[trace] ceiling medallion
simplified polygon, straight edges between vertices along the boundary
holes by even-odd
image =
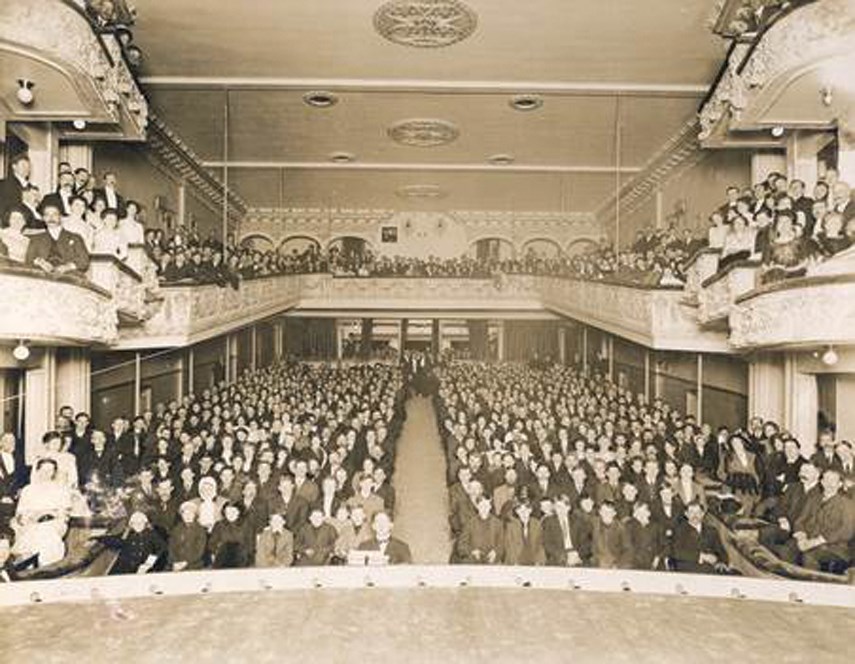
[[[397,44],[421,48],[445,47],[468,38],[476,30],[478,17],[473,10],[458,0],[393,0],[381,6],[374,15],[375,30],[383,37]]]
[[[446,197],[447,192],[437,185],[429,184],[416,184],[403,186],[396,190],[397,196],[401,198],[414,199],[440,199]]]
[[[459,135],[459,129],[453,124],[447,121],[434,119],[412,119],[399,122],[391,126],[387,133],[392,140],[404,145],[419,147],[435,147],[453,142]]]

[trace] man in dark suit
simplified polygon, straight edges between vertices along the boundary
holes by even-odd
[[[277,492],[270,501],[269,508],[270,513],[279,513],[285,518],[287,528],[293,533],[298,533],[307,520],[310,506],[303,497],[296,493],[293,477],[289,474],[282,474],[279,479]]]
[[[97,484],[103,487],[117,486],[121,477],[118,467],[117,455],[115,449],[108,448],[105,434],[99,430],[94,430],[90,433],[88,446],[80,448],[79,453],[75,453],[78,463],[79,484],[83,487],[90,483]]]
[[[788,484],[783,493],[777,500],[773,513],[777,524],[764,526],[759,531],[759,542],[774,552],[780,553],[779,547],[785,545],[792,535],[795,524],[800,523],[802,514],[808,506],[818,503],[821,499],[822,490],[819,484],[819,471],[811,463],[804,463],[799,470],[799,481]]]
[[[24,190],[29,184],[31,165],[28,155],[22,154],[14,157],[11,161],[11,174],[0,182],[0,223],[4,224],[8,212],[13,208],[21,205],[23,200],[22,195]]]
[[[90,257],[83,238],[62,228],[60,209],[54,204],[49,204],[44,207],[44,220],[47,227],[46,232],[31,236],[26,256],[26,263],[37,267],[49,274],[65,274],[69,273],[83,275],[89,267]]]
[[[571,502],[568,494],[561,494],[553,503],[553,514],[547,516],[542,519],[543,542],[546,558],[546,564],[552,566],[579,566],[587,564],[590,560],[591,552],[592,528],[590,522],[571,510]]]
[[[686,506],[686,516],[675,528],[671,553],[674,570],[680,572],[703,573],[726,572],[728,563],[728,556],[718,533],[713,526],[704,523],[705,508],[699,501],[695,501]]]
[[[542,528],[539,520],[532,518],[532,508],[529,502],[521,500],[515,506],[513,510],[516,518],[512,518],[506,523],[505,530],[504,545],[505,563],[512,565],[545,565],[546,559],[543,543]]]
[[[0,532],[5,527],[15,514],[18,491],[22,485],[21,476],[22,464],[15,452],[16,441],[14,435],[10,433],[4,433],[0,438]]]
[[[121,219],[125,214],[125,200],[118,191],[117,184],[117,178],[115,173],[109,171],[104,174],[102,187],[94,189],[93,193],[95,198],[101,197],[106,200],[108,209],[117,209]]]
[[[20,204],[11,208],[19,211],[24,216],[25,222],[22,232],[27,236],[40,233],[46,229],[46,225],[43,219],[41,204],[41,193],[38,187],[33,184],[29,184],[22,190],[22,199]]]
[[[70,204],[71,200],[74,195],[74,175],[70,172],[66,172],[59,175],[59,184],[56,192],[49,193],[42,199],[41,204],[42,209],[49,204],[53,204],[59,207],[62,216],[68,216],[70,213]]]
[[[503,528],[502,521],[496,516],[492,514],[492,503],[488,497],[482,496],[479,500],[477,506],[477,514],[467,520],[455,545],[451,562],[482,564],[498,564],[502,563],[503,547]]]
[[[361,551],[379,551],[387,558],[387,564],[412,564],[412,556],[409,546],[402,540],[392,537],[393,522],[387,513],[382,511],[375,514],[372,523],[373,537],[365,541],[357,548]]]
[[[632,517],[627,520],[624,527],[628,542],[628,546],[622,566],[629,569],[648,570],[659,569],[664,559],[665,545],[664,533],[658,523],[651,521],[651,511],[649,505],[644,502],[636,502],[633,507]]]

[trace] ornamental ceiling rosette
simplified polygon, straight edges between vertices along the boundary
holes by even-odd
[[[420,48],[433,48],[449,46],[465,39],[473,34],[477,26],[478,17],[474,11],[459,0],[393,0],[381,6],[374,15],[374,27],[379,34],[388,40],[397,44]]]

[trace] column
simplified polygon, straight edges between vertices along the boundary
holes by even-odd
[[[40,363],[26,370],[24,378],[24,395],[25,421],[24,432],[25,438],[24,447],[26,464],[31,464],[36,453],[40,450],[42,437],[44,433],[54,428],[57,409],[55,398],[56,360],[56,348],[45,348]]]
[[[340,361],[343,359],[343,351],[344,339],[343,330],[341,324],[337,320],[335,325],[336,333],[336,359]]]
[[[698,352],[697,357],[696,388],[697,392],[696,409],[696,419],[699,424],[703,422],[703,381],[704,369],[703,354]]]
[[[64,161],[70,163],[73,169],[80,168],[85,168],[91,173],[93,169],[93,149],[91,143],[76,143],[63,143],[59,145],[59,152],[58,161]]]
[[[588,326],[583,324],[582,329],[582,367],[583,373],[587,374],[588,370]]]
[[[281,361],[283,353],[282,325],[281,320],[276,320],[273,324],[273,334],[274,356],[276,362]]]
[[[787,157],[785,152],[781,151],[772,151],[768,152],[756,151],[751,158],[751,180],[752,184],[764,181],[771,172],[787,173]]]
[[[783,357],[778,354],[761,353],[753,356],[749,364],[749,379],[748,412],[749,418],[755,416],[768,420],[783,423],[785,418],[784,394],[784,368]]]
[[[644,390],[645,400],[649,403],[651,398],[650,389],[651,367],[651,354],[649,349],[645,349],[644,364]]]
[[[141,376],[142,372],[141,361],[141,354],[137,351],[135,354],[134,367],[134,384],[133,388],[134,392],[133,397],[134,417],[141,414]]]
[[[441,348],[441,340],[440,321],[437,319],[431,319],[431,354],[434,359],[438,358]]]
[[[800,441],[802,454],[809,457],[816,450],[817,434],[818,392],[816,375],[812,374],[801,373],[798,369],[797,356],[793,353],[788,353],[784,361],[785,405],[785,417],[784,426]]]
[[[55,401],[58,406],[69,405],[77,412],[82,411],[89,413],[91,409],[91,370],[90,351],[85,348],[59,348],[56,353],[56,372]]]
[[[177,193],[177,220],[179,225],[183,226],[187,224],[186,199],[186,184],[183,180],[178,184]]]
[[[194,350],[191,346],[187,351],[187,356],[185,365],[187,369],[187,384],[188,386],[187,391],[190,395],[195,393],[195,354]]]
[[[497,344],[497,348],[498,360],[501,362],[505,360],[505,326],[504,321],[498,321],[497,330],[498,328]]]
[[[58,132],[51,123],[16,123],[15,128],[15,133],[28,144],[28,154],[32,165],[31,181],[39,187],[43,195],[54,190],[57,184],[56,177],[59,161],[59,145]]]
[[[558,339],[558,346],[559,360],[561,365],[567,365],[566,350],[566,329],[563,325],[559,325],[557,329]]]
[[[608,364],[608,373],[610,382],[615,380],[614,369],[614,336],[609,335],[607,342]]]
[[[847,131],[845,127],[838,128],[837,136],[838,142],[838,170],[841,180],[850,183],[855,183],[855,136],[852,135],[851,131]]]
[[[403,356],[404,344],[405,330],[407,323],[407,319],[402,319],[398,321],[398,357],[400,360]]]
[[[798,179],[805,182],[807,195],[810,195],[818,178],[818,161],[817,156],[819,152],[832,138],[832,133],[803,130],[792,131],[787,140],[787,175],[789,179]]]
[[[258,350],[257,329],[257,325],[253,324],[250,329],[251,351],[250,367],[254,372],[258,367]]]

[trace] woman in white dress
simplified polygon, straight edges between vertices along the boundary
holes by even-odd
[[[93,254],[100,254],[110,255],[115,257],[122,261],[126,260],[128,256],[128,246],[118,228],[118,210],[109,208],[103,211],[102,216],[102,225],[100,229],[95,232],[93,243]]]
[[[94,229],[89,223],[86,218],[87,206],[85,201],[82,197],[74,196],[69,202],[70,210],[69,215],[63,218],[62,223],[64,229],[80,236],[84,241],[87,250],[91,252],[92,248]]]
[[[128,200],[125,205],[125,217],[118,221],[118,230],[126,245],[135,245],[144,243],[144,226],[138,218],[140,210],[140,206],[135,200]]]
[[[36,455],[35,462],[45,458],[53,460],[57,465],[56,481],[65,485],[71,490],[76,490],[78,487],[78,474],[76,458],[72,453],[62,451],[62,438],[60,434],[54,430],[45,434],[42,439],[43,449]]]
[[[7,227],[0,229],[0,239],[7,249],[9,259],[18,262],[24,262],[29,242],[29,238],[22,233],[26,222],[25,216],[19,210],[13,209],[7,215]]]
[[[67,523],[72,504],[72,493],[68,485],[57,480],[58,465],[54,459],[45,457],[35,461],[31,483],[22,489],[12,525],[16,532],[14,554],[21,558],[27,558],[38,554],[38,566],[45,566],[62,560],[65,555],[64,537],[67,531]]]

